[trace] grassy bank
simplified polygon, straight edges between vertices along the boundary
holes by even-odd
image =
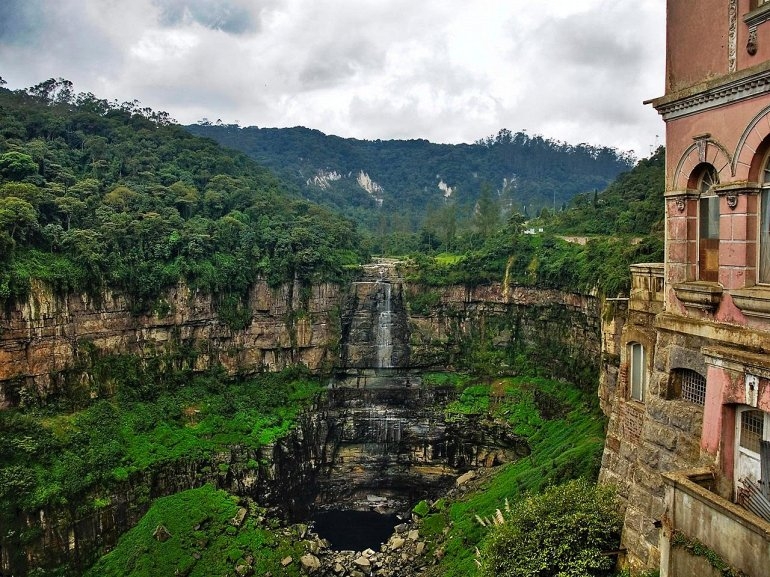
[[[301,574],[297,561],[304,551],[304,545],[299,537],[289,531],[280,532],[277,525],[264,520],[258,507],[252,502],[239,504],[238,499],[209,485],[156,500],[138,525],[124,535],[115,549],[101,559],[86,573],[86,577],[154,577],[162,575],[185,575],[189,577],[204,577],[242,574],[295,576]],[[291,556],[295,561],[285,567],[281,560]],[[241,521],[238,514],[246,517]]]
[[[449,504],[442,500],[423,520],[422,534],[440,537],[434,545],[441,562],[430,570],[432,576],[463,577],[477,574],[475,547],[480,547],[488,532],[475,518],[493,516],[496,509],[503,508],[506,499],[513,503],[529,492],[538,492],[548,486],[579,477],[594,480],[598,472],[604,440],[604,420],[587,394],[571,384],[539,378],[518,377],[498,380],[490,385],[475,384],[467,387],[459,400],[448,407],[450,413],[486,413],[508,422],[516,433],[527,438],[531,448],[530,456],[502,467],[480,488]],[[443,533],[446,526],[449,533]]]

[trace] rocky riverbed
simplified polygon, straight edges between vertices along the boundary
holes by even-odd
[[[451,526],[450,522],[441,530],[426,525],[419,514],[413,513],[410,519],[397,525],[388,540],[376,550],[369,548],[359,551],[333,549],[328,541],[315,534],[311,525],[297,524],[281,529],[280,533],[283,538],[304,541],[304,554],[297,557],[285,557],[281,563],[285,568],[296,564],[304,574],[320,577],[428,577],[434,567],[443,556],[442,543]],[[467,473],[457,478],[454,485],[442,498],[431,503],[428,509],[443,508],[451,500],[460,498],[465,493],[476,490],[495,470],[488,469],[483,471]],[[247,577],[254,574],[250,564],[240,564],[234,568],[239,577]],[[279,577],[276,575],[266,575],[263,577]]]

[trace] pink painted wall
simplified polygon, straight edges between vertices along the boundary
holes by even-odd
[[[727,42],[728,2],[724,0],[697,0],[699,5],[698,10],[692,11],[692,0],[669,0],[667,6],[667,41],[666,92],[677,91],[695,84],[707,78],[727,73]],[[692,57],[697,53],[697,58]]]
[[[713,144],[709,144],[706,160],[712,163],[718,171],[721,183],[745,181],[749,179],[749,164],[762,140],[770,134],[770,116],[763,118],[750,133],[743,148],[738,150],[739,142],[744,132],[760,111],[770,108],[770,95],[764,95],[727,106],[716,108],[696,115],[688,116],[668,121],[666,127],[667,158],[666,165],[666,190],[684,190],[687,186],[687,180],[692,170],[700,161],[698,151],[694,149],[694,137],[709,134]],[[676,172],[681,160],[685,155],[687,159],[678,178]],[[733,174],[732,160],[738,155],[738,160]]]
[[[757,27],[757,54],[751,55],[747,52],[746,47],[749,35],[749,31],[748,27],[743,20],[743,15],[750,11],[751,4],[750,0],[739,0],[738,5],[738,25],[737,30],[738,34],[737,43],[737,69],[741,70],[749,68],[770,60],[770,22],[763,23]]]
[[[725,0],[697,0],[698,10],[693,10],[693,0],[668,0],[667,37],[666,93],[674,92],[688,88],[694,85],[729,73],[729,2]],[[749,29],[743,17],[751,11],[751,0],[738,0],[737,16],[736,69],[740,71],[759,65],[770,59],[770,22],[761,23],[757,29],[756,54],[750,55],[746,48],[749,37]]]

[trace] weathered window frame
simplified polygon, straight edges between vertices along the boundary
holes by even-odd
[[[647,376],[646,355],[643,345],[637,342],[628,343],[629,386],[629,399],[639,402],[644,402]]]
[[[698,279],[702,281],[717,282],[719,274],[719,248],[720,240],[719,235],[720,201],[713,187],[719,183],[718,173],[712,164],[702,164],[697,179],[697,184],[700,195],[698,203]]]

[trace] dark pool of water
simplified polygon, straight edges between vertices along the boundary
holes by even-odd
[[[368,548],[375,550],[379,549],[380,545],[388,540],[394,528],[400,521],[395,514],[382,514],[370,511],[338,510],[316,511],[310,518],[314,523],[314,530],[317,534],[331,543],[331,548],[337,550],[345,550],[362,551]]]

